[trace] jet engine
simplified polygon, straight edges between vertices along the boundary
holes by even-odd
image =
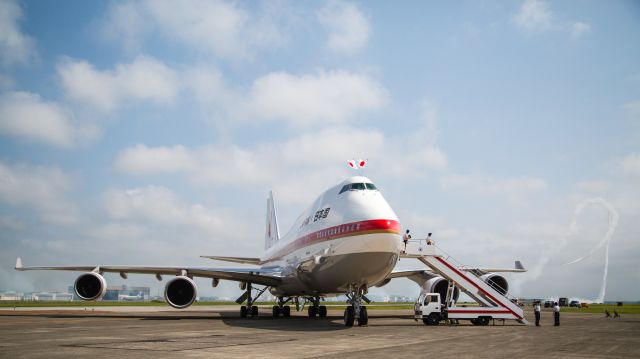
[[[440,293],[441,302],[443,303],[446,301],[446,297],[449,281],[442,277],[435,277],[430,279],[423,284],[423,290],[429,293]],[[456,287],[454,291],[453,296],[454,301],[458,300],[460,293],[459,289]]]
[[[508,282],[504,277],[499,275],[489,273],[491,274],[486,274],[480,277],[483,281],[489,285],[495,290],[504,296],[508,291],[509,287]]]
[[[103,276],[97,273],[93,272],[89,272],[79,276],[76,280],[74,284],[74,289],[79,298],[83,300],[100,300],[105,295],[107,286],[106,281]]]
[[[166,285],[165,290],[165,301],[171,306],[177,309],[183,309],[189,307],[196,300],[197,294],[197,287],[195,282],[191,278],[184,276],[177,276],[169,281]]]

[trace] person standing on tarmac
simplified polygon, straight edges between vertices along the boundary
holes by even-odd
[[[541,312],[540,301],[539,303],[538,301],[534,303],[534,307],[535,323],[536,326],[540,326],[540,318]]]
[[[403,252],[404,253],[406,254],[406,250],[408,242],[411,238],[411,235],[409,234],[410,230],[408,228],[403,236],[404,249]]]
[[[559,326],[560,324],[560,307],[556,301],[554,304],[553,310],[554,316],[554,326]]]

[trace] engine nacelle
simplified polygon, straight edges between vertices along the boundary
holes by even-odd
[[[191,278],[184,276],[177,276],[169,281],[166,285],[164,294],[166,302],[171,306],[177,309],[183,309],[189,307],[196,300],[197,294],[197,287],[195,282]]]
[[[76,294],[80,299],[85,300],[100,300],[106,293],[107,286],[105,278],[101,275],[97,273],[93,272],[89,272],[79,276],[76,280],[74,284],[74,290]]]
[[[427,281],[423,285],[423,290],[429,293],[440,293],[441,302],[444,303],[446,300],[447,291],[449,283],[449,281],[442,277],[434,277]],[[460,290],[456,287],[453,294],[453,300],[456,301],[458,300],[460,294]]]
[[[482,275],[480,278],[498,292],[503,295],[507,293],[509,288],[508,281],[502,276],[495,274],[490,274]]]

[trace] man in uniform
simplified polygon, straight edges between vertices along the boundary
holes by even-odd
[[[540,302],[538,301],[537,300],[534,304],[535,326],[540,326],[540,319],[541,311]]]
[[[406,250],[408,242],[411,238],[411,235],[409,234],[410,230],[408,228],[403,236],[404,249],[403,252],[404,253],[406,254]]]
[[[553,310],[554,316],[554,326],[559,326],[560,324],[560,307],[556,301],[554,304]]]

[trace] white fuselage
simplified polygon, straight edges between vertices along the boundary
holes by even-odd
[[[289,232],[268,248],[263,257],[264,267],[278,266],[284,268],[282,284],[271,289],[272,294],[282,296],[294,296],[305,295],[320,296],[344,293],[354,288],[373,286],[383,281],[393,269],[398,259],[401,237],[401,226],[395,213],[381,194],[366,177],[352,177],[329,189],[317,198],[312,205],[297,219]]]

